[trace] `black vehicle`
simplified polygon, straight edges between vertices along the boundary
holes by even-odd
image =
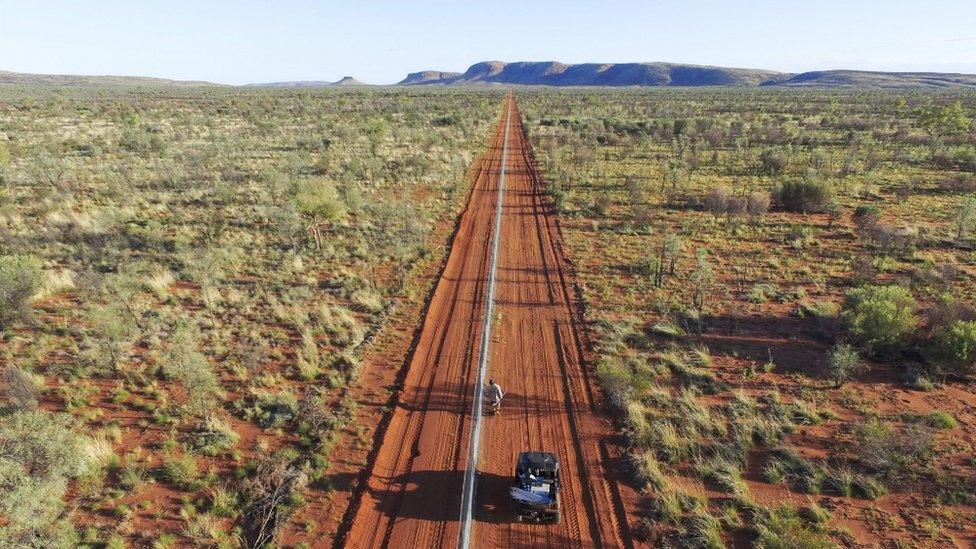
[[[560,502],[560,489],[559,464],[555,455],[548,452],[531,451],[521,453],[516,464],[514,481],[510,491],[512,502],[512,510],[516,521],[532,520],[537,522],[550,521],[558,523],[561,519]]]

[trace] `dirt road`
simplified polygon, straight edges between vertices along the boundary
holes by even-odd
[[[462,480],[467,464],[472,425],[471,416],[486,300],[493,230],[506,129],[506,113],[510,113],[505,189],[497,264],[495,307],[487,375],[497,380],[507,393],[501,414],[483,418],[472,532],[473,547],[620,547],[629,545],[626,521],[617,485],[606,477],[607,441],[612,431],[608,421],[597,412],[598,393],[584,366],[580,321],[567,263],[561,252],[559,228],[550,210],[514,98],[507,98],[487,152],[481,159],[468,205],[462,214],[443,274],[435,289],[395,407],[370,472],[369,481],[352,507],[340,542],[352,547],[455,547],[459,541]],[[508,490],[517,453],[529,449],[556,452],[561,462],[563,478],[563,520],[555,526],[513,523],[508,506]]]

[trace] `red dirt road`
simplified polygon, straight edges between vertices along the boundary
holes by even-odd
[[[458,544],[462,485],[471,435],[471,414],[480,348],[507,109],[512,108],[506,169],[507,175],[496,277],[495,317],[490,346],[487,377],[496,379],[507,393],[500,415],[483,417],[472,539],[475,547],[622,547],[631,545],[619,486],[607,476],[608,444],[613,428],[598,410],[599,393],[584,367],[581,319],[574,297],[569,266],[562,254],[558,225],[550,210],[514,98],[508,98],[486,154],[482,157],[468,204],[462,215],[441,279],[437,283],[395,407],[375,459],[369,480],[348,516],[346,536],[337,541],[351,547],[454,547]],[[508,508],[508,491],[516,455],[523,450],[546,450],[559,455],[563,479],[563,520],[557,525],[515,524]]]

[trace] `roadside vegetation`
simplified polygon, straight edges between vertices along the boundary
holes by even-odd
[[[525,91],[518,98],[576,269],[589,321],[596,336],[594,373],[627,439],[631,478],[642,499],[632,529],[636,538],[662,546],[824,547],[866,545],[905,547],[971,545],[976,527],[976,430],[976,213],[976,96],[969,92],[675,90]]]
[[[399,302],[422,300],[430,281],[417,274],[442,256],[447,233],[466,195],[466,169],[481,152],[496,116],[500,94],[417,91],[338,91],[29,89],[0,89],[0,331],[0,547],[94,547],[259,546],[273,541],[308,493],[325,498],[332,491],[327,476],[335,448],[362,434],[362,426],[349,424],[357,406],[347,391],[360,375],[362,351]],[[309,540],[322,532],[304,531]]]

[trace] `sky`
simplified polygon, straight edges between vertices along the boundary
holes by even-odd
[[[368,83],[392,84],[411,72],[428,69],[462,71],[475,62],[486,60],[520,61],[605,62],[665,61],[798,72],[823,69],[913,70],[976,73],[976,5],[973,0],[830,0],[680,1],[500,0],[486,1],[277,0],[0,0],[0,70],[37,73],[139,75],[235,84],[299,80],[336,80],[348,74]]]

